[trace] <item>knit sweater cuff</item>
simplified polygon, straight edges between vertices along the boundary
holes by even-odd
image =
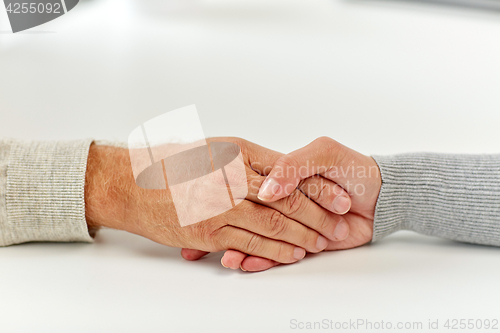
[[[7,217],[3,224],[1,241],[0,245],[8,245],[32,241],[52,241],[67,242],[74,241],[93,242],[87,227],[85,216],[84,190],[88,151],[92,140],[79,140],[62,142],[33,142],[11,141],[9,145],[5,199],[5,204]]]
[[[424,234],[473,243],[500,246],[500,155],[458,155],[427,153],[416,153],[390,156],[373,156],[381,171],[382,184],[375,212],[373,242],[400,229],[412,230]]]

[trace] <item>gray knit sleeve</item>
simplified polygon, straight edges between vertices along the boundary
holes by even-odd
[[[0,140],[0,246],[4,246],[32,241],[76,241],[91,242],[92,238],[89,234],[85,218],[84,190],[86,167],[89,148],[92,140],[86,140],[59,142],[26,142],[14,140]]]
[[[390,156],[373,156],[381,171],[382,184],[375,212],[373,242],[398,230],[412,230],[422,234],[436,236],[471,243],[500,246],[500,155],[460,155],[425,153],[416,153]]]

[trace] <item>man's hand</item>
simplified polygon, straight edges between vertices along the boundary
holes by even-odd
[[[90,228],[106,227],[128,231],[148,238],[164,245],[196,249],[198,257],[205,253],[231,249],[281,263],[293,263],[303,258],[306,252],[320,252],[326,248],[329,240],[339,241],[346,237],[348,233],[340,234],[335,229],[342,221],[341,217],[322,208],[307,198],[307,188],[303,193],[298,190],[293,191],[286,198],[264,203],[257,198],[258,190],[264,180],[265,167],[270,165],[279,158],[280,154],[243,140],[232,138],[218,138],[209,140],[234,142],[240,146],[245,160],[249,190],[247,199],[232,209],[213,218],[189,226],[181,227],[178,222],[173,202],[169,190],[153,190],[141,188],[135,184],[127,149],[94,145],[90,148],[85,189],[86,217]],[[338,197],[350,198],[341,188],[331,182],[326,184],[329,194],[328,200],[333,200]],[[344,201],[343,211],[349,209],[350,201]],[[302,186],[312,188],[312,181],[305,181]]]
[[[291,194],[297,186],[305,193],[312,193],[310,186],[322,188],[325,182],[332,181],[339,185],[348,192],[352,200],[352,205],[349,212],[343,216],[344,221],[348,223],[349,236],[341,241],[330,240],[326,250],[339,250],[353,248],[367,243],[371,240],[373,232],[373,222],[376,203],[381,186],[381,180],[379,168],[373,158],[361,154],[344,146],[332,139],[323,136],[307,146],[277,159],[272,170],[261,187],[258,196],[267,202],[275,202]],[[279,264],[271,260],[247,255],[238,251],[231,250],[226,252],[222,260],[222,265],[235,269],[240,268],[247,271],[263,271]],[[308,194],[312,200],[324,202],[322,197],[323,193],[319,192],[315,195]],[[334,210],[333,205],[321,205],[330,210]]]

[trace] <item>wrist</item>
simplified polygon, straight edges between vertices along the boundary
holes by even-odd
[[[126,149],[108,146],[99,146],[94,144],[90,146],[87,166],[85,188],[85,212],[87,223],[89,230],[95,230],[102,227],[124,230],[126,225],[125,215],[128,192],[126,189],[131,187],[126,185],[134,181]]]

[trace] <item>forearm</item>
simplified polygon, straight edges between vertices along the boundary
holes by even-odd
[[[373,240],[379,239],[395,231],[402,229],[411,230],[424,234],[473,243],[500,246],[500,155],[460,155],[420,153],[416,154],[404,154],[392,156],[373,156],[380,168],[382,177],[382,185],[376,207]]]
[[[146,237],[166,245],[176,246],[175,233],[167,232],[162,228],[163,224],[155,226],[145,222],[157,220],[161,221],[171,229],[173,224],[177,226],[175,209],[168,189],[160,190],[143,189],[136,185],[131,166],[128,149],[110,146],[91,145],[89,153],[85,185],[85,214],[89,229],[96,229],[103,227],[126,231]]]

